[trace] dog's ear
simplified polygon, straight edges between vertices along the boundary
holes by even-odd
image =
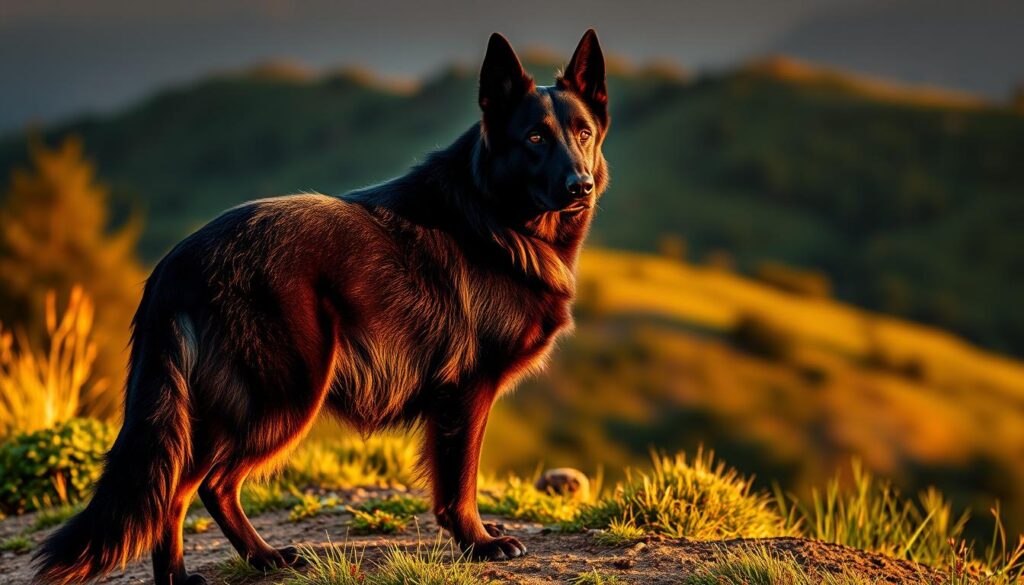
[[[607,106],[608,100],[606,85],[605,60],[596,33],[593,29],[588,29],[584,34],[564,72],[557,80],[557,84],[560,89],[569,90],[578,94],[587,104],[602,123],[607,126],[608,118]]]
[[[503,116],[507,116],[524,96],[535,88],[534,80],[527,74],[515,52],[505,37],[498,33],[493,33],[490,38],[486,54],[480,74],[479,105],[484,114],[484,121],[493,120]]]

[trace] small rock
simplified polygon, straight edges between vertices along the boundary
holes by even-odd
[[[535,484],[536,489],[543,492],[550,492],[571,497],[573,500],[584,501],[589,499],[590,491],[589,479],[581,471],[571,468],[557,468],[545,471]]]

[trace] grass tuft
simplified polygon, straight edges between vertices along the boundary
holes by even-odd
[[[590,572],[579,573],[575,578],[570,581],[570,585],[620,585],[626,582],[614,575],[604,574],[595,569]]]
[[[646,537],[646,532],[642,529],[636,526],[635,522],[631,519],[616,519],[611,521],[606,529],[594,535],[594,540],[599,544],[610,546],[622,546],[632,544]]]
[[[0,551],[9,552],[13,552],[17,554],[22,554],[31,550],[34,546],[32,541],[23,535],[17,535],[8,538],[0,542]]]
[[[286,585],[363,585],[366,581],[366,575],[363,569],[363,551],[356,551],[346,543],[335,545],[329,542],[326,550],[322,552],[307,545],[300,545],[299,550],[307,565],[301,572],[290,568],[290,578],[285,581]]]
[[[272,511],[287,509],[299,503],[298,499],[282,482],[272,481],[268,483],[247,483],[243,486],[240,497],[242,506],[246,513],[251,516],[255,516]]]
[[[405,585],[414,583],[418,585],[476,585],[482,582],[480,565],[470,562],[468,558],[459,551],[453,541],[444,542],[440,538],[431,545],[426,545],[421,542],[412,550],[405,549],[393,543],[388,546],[383,557],[369,581],[373,585]]]
[[[264,571],[256,568],[236,554],[218,564],[215,571],[219,579],[227,585],[238,585],[247,581],[263,577],[270,573],[276,571]]]
[[[628,471],[626,484],[618,486],[614,493],[592,505],[584,507],[575,523],[578,528],[608,528],[616,520],[623,524],[631,524],[639,529],[669,536],[711,540],[738,537],[764,537],[784,535],[790,533],[783,518],[771,507],[769,498],[752,490],[751,481],[716,460],[711,452],[698,451],[696,457],[689,461],[684,455],[653,455],[654,468],[650,473]]]
[[[84,507],[85,503],[80,503],[73,505],[65,505],[44,509],[38,512],[28,531],[35,532],[55,527],[63,523],[81,511]]]

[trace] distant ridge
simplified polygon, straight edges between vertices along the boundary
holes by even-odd
[[[754,60],[739,68],[741,72],[794,83],[832,86],[880,101],[926,107],[963,108],[977,109],[993,106],[993,102],[973,93],[927,85],[912,84],[884,78],[842,70],[812,63],[808,61],[784,55],[775,55]]]

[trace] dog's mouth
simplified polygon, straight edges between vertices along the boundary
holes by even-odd
[[[592,201],[588,199],[575,201],[561,210],[562,213],[571,214],[577,214],[592,208]]]

